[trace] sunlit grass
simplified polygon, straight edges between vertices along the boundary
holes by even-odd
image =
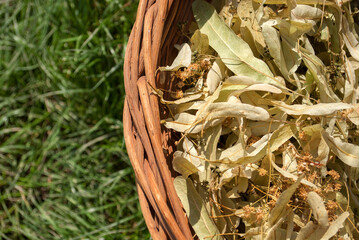
[[[0,3],[0,239],[147,239],[148,235],[140,210],[136,191],[134,175],[125,151],[122,126],[122,114],[124,94],[122,69],[124,52],[129,32],[134,20],[137,2],[120,0],[106,1],[64,0],[5,0]]]

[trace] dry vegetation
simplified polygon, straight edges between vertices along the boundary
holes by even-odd
[[[153,89],[172,114],[162,122],[166,127],[181,133],[173,160],[173,168],[180,174],[173,182],[198,239],[359,239],[357,226],[359,201],[357,182],[359,178],[359,123],[358,86],[359,72],[358,11],[351,1],[291,0],[262,0],[214,1],[212,5],[202,0],[197,0],[192,4],[195,20],[186,34],[191,41],[178,46],[179,52],[172,65],[158,69],[176,86],[169,95],[165,89]]]

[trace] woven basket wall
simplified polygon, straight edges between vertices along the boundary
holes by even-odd
[[[140,0],[135,24],[132,30],[126,51],[124,73],[126,96],[123,118],[125,140],[129,156],[136,175],[138,193],[142,210],[146,223],[153,240],[180,239],[192,239],[194,234],[191,230],[189,223],[173,185],[173,178],[175,174],[171,167],[171,161],[174,148],[172,133],[160,125],[160,118],[166,115],[165,107],[159,104],[158,97],[152,94],[148,83],[161,89],[172,89],[170,80],[160,81],[156,69],[160,66],[170,65],[177,53],[174,44],[187,41],[181,33],[180,28],[187,28],[193,17],[191,6],[192,0]]]

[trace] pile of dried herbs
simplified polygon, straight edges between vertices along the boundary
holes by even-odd
[[[210,4],[203,0],[196,0],[193,4],[193,10],[196,21],[190,28],[190,42],[178,46],[178,55],[171,66],[160,67],[161,74],[170,75],[175,88],[166,100],[162,89],[153,89],[161,98],[161,102],[168,107],[171,117],[162,121],[165,126],[181,134],[173,160],[173,168],[180,174],[173,182],[198,239],[358,239],[359,181],[359,88],[359,31],[357,2],[348,0],[215,0]]]

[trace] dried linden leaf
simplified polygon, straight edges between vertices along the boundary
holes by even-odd
[[[312,233],[308,237],[308,239],[312,240],[321,239],[327,230],[329,225],[328,214],[323,201],[321,197],[315,192],[309,192],[307,196],[307,200],[312,210],[314,218],[318,221],[318,225]]]
[[[287,171],[275,164],[275,163],[272,159],[271,163],[274,169],[280,173],[282,175],[287,178],[293,179],[293,180],[297,181],[299,177],[298,176],[291,173]],[[302,178],[301,183],[313,188],[318,189],[318,186]]]
[[[354,107],[352,112],[348,114],[348,119],[353,123],[358,126],[359,126],[359,104],[356,104],[355,107]]]
[[[340,228],[342,228],[345,221],[349,216],[349,212],[343,212],[330,226],[326,233],[321,237],[321,240],[328,240],[332,237],[338,232]]]
[[[302,35],[311,31],[315,23],[316,22],[307,22],[291,20],[279,20],[278,23],[279,30],[281,34],[287,36],[288,38],[297,39]]]
[[[355,1],[339,0],[242,0],[193,0],[193,11],[196,22],[190,30],[191,44],[183,45],[174,63],[161,69],[172,72],[166,85],[167,72],[160,75],[161,87],[168,86],[172,89],[151,89],[166,106],[162,108],[171,118],[162,121],[166,127],[174,129],[180,139],[173,157],[172,168],[182,176],[176,178],[174,183],[196,237],[202,239],[295,240],[344,239],[359,239],[359,234],[354,227],[358,225],[359,193],[359,86],[358,15],[355,10],[359,5]],[[164,94],[172,96],[176,93],[176,100],[164,100]]]
[[[325,66],[323,62],[316,56],[310,53],[309,54],[307,50],[301,48],[301,52],[302,58],[305,64],[308,68],[314,78],[319,89],[320,97],[320,101],[323,103],[327,103],[340,102],[340,99],[336,96],[331,88],[329,88],[328,82],[325,71]]]
[[[296,104],[288,105],[282,102],[278,101],[272,101],[273,105],[277,107],[281,110],[289,115],[303,115],[316,116],[329,115],[335,113],[336,111],[353,108],[353,105],[344,103],[320,103],[315,105],[309,106],[301,104]]]
[[[261,25],[263,37],[268,47],[268,49],[275,63],[283,75],[286,80],[289,76],[289,72],[287,68],[287,62],[284,55],[281,43],[280,36],[279,32],[273,27],[278,24],[276,20],[268,20]]]
[[[206,208],[202,199],[196,190],[194,186],[192,181],[181,176],[177,176],[174,181],[174,184],[177,194],[179,197],[185,210],[188,217],[190,223],[197,235],[200,240],[209,239],[217,240],[221,240],[224,238],[218,234],[220,233],[210,217],[209,213],[207,212]]]
[[[196,52],[200,54],[208,54],[209,52],[209,43],[208,36],[204,34],[203,34],[197,29],[192,36],[191,39],[192,46],[191,47],[192,52]]]
[[[222,132],[222,127],[220,124],[210,128],[209,128],[204,132],[202,137],[203,141],[202,142],[204,146],[200,146],[202,151],[201,156],[211,161],[216,159],[217,155],[217,150],[218,142]],[[211,180],[211,170],[209,164],[209,162],[205,161],[204,162],[205,170],[204,172],[199,174],[200,181],[203,182],[203,181],[210,182]]]
[[[352,64],[346,56],[344,58],[344,66],[346,77],[344,89],[344,95],[343,102],[354,104],[356,103],[356,95],[358,90],[355,86],[356,84],[355,71]]]
[[[276,202],[275,206],[270,213],[268,221],[269,221],[269,225],[272,226],[286,213],[287,205],[288,204],[290,199],[300,184],[300,182],[302,179],[302,177],[299,177],[297,181],[288,188],[281,194]]]
[[[317,0],[296,0],[296,3],[299,4],[306,4],[315,5],[319,4],[324,5],[322,4],[329,5],[334,5],[335,3],[329,1]],[[253,0],[254,1],[259,3],[263,3],[265,1],[265,4],[287,4],[287,0]],[[347,1],[349,0],[345,0],[343,1]]]
[[[175,115],[174,120],[175,121],[170,121],[173,119],[167,119],[164,125],[165,125],[166,128],[169,128],[174,130],[178,132],[184,132],[191,128],[193,126],[196,119],[195,115],[190,114],[185,112]]]
[[[328,214],[325,207],[324,203],[322,199],[317,193],[313,192],[309,192],[307,196],[307,199],[308,203],[312,209],[314,218],[318,221],[318,225],[325,227],[328,227],[329,224],[328,219]]]
[[[272,73],[266,64],[262,60],[255,58],[251,49],[245,41],[237,36],[220,18],[216,12],[214,7],[205,1],[203,0],[196,0],[193,4],[193,9],[195,17],[201,31],[208,36],[210,45],[219,55],[226,66],[234,73],[238,75],[242,75],[252,77],[258,81],[258,82],[271,83],[275,85],[282,85],[274,78]]]
[[[265,109],[247,104],[239,103],[229,103],[220,102],[216,103],[213,103],[209,105],[209,107],[206,112],[202,113],[203,118],[207,121],[213,120],[213,119],[233,117],[246,117],[247,119],[256,120],[267,120],[269,119],[269,115],[267,111]]]
[[[297,236],[296,240],[303,240],[308,239],[308,237],[311,233],[315,231],[316,227],[316,225],[311,221],[310,221],[303,227],[302,227]]]
[[[162,98],[161,97],[161,102],[165,104],[176,104],[176,105],[185,103],[192,102],[192,101],[200,99],[203,95],[203,93],[202,92],[198,92],[200,93],[189,94],[185,96],[182,98],[178,99],[174,101],[165,100]]]
[[[356,37],[353,32],[353,30],[349,29],[349,25],[347,20],[345,16],[343,16],[342,26],[343,34],[343,39],[349,51],[353,58],[359,61],[359,41]]]
[[[349,143],[344,142],[338,138],[335,138],[329,135],[326,131],[322,131],[322,135],[325,140],[329,146],[330,148],[338,158],[346,164],[352,167],[359,167],[359,146]]]
[[[251,48],[254,53],[257,53],[256,56],[259,54],[263,54],[265,50],[266,44],[256,17],[256,12],[253,6],[252,0],[241,0],[237,7],[237,13],[241,20],[240,30],[240,34],[241,38],[247,42]]]
[[[185,43],[177,47],[179,51],[179,52],[177,56],[173,62],[171,66],[164,67],[160,67],[159,70],[162,71],[175,71],[183,67],[188,67],[191,63],[192,54],[190,45],[187,43]]]
[[[187,159],[181,156],[176,156],[178,157],[174,157],[172,164],[174,170],[176,171],[186,178],[190,175],[194,173],[198,172],[198,170],[194,164]]]
[[[319,20],[323,17],[324,12],[320,9],[319,8],[306,5],[298,5],[292,10],[291,11],[291,17],[297,20],[304,20],[302,21],[314,20],[318,21]]]
[[[225,76],[224,70],[225,72],[225,66],[222,60],[218,59],[216,60],[215,60],[212,66],[212,67],[208,73],[207,78],[206,80],[209,91],[210,95],[211,94],[215,91],[219,84]]]

